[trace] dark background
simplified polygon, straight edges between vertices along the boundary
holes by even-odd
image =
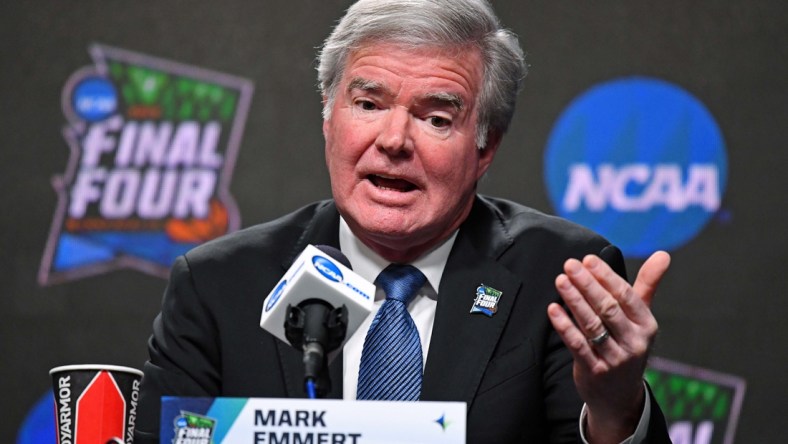
[[[315,51],[350,2],[336,0],[147,2],[42,0],[29,2],[3,2],[0,8],[0,119],[0,196],[2,207],[0,274],[0,436],[13,437],[30,406],[49,388],[49,368],[74,363],[107,363],[142,368],[152,320],[157,312],[165,281],[128,269],[43,288],[35,281],[57,201],[49,180],[64,172],[69,152],[60,132],[65,122],[59,101],[65,80],[80,67],[93,64],[86,50],[95,42],[251,79],[255,89],[231,189],[241,211],[243,226],[253,225],[330,195],[322,148],[320,105],[314,70]],[[788,392],[783,376],[788,363],[788,336],[785,259],[788,248],[786,205],[788,145],[784,133],[788,119],[788,2],[781,0],[748,1],[664,0],[659,2],[498,0],[493,3],[504,24],[520,36],[530,67],[513,125],[481,190],[485,193],[506,197],[552,213],[543,182],[542,158],[550,128],[570,101],[594,84],[622,76],[641,75],[660,78],[683,87],[706,105],[723,131],[729,162],[729,178],[723,201],[724,218],[714,219],[694,240],[672,252],[674,262],[653,307],[662,328],[654,355],[742,377],[748,384],[737,436],[739,442],[779,442],[785,426],[781,423]]]

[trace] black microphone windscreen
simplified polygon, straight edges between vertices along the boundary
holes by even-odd
[[[352,267],[347,257],[338,249],[332,246],[326,245],[316,245],[315,247],[317,248],[338,262],[339,262],[352,271]]]

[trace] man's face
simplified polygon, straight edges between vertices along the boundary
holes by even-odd
[[[391,44],[379,43],[362,47],[350,55],[331,109],[330,118],[324,121],[323,130],[326,142],[325,153],[334,197],[339,210],[355,234],[368,246],[389,260],[402,262],[415,259],[444,239],[459,226],[466,217],[473,203],[476,182],[488,168],[494,156],[499,139],[494,134],[484,151],[476,148],[477,101],[482,79],[481,57],[477,49],[447,52],[436,48],[403,49]]]

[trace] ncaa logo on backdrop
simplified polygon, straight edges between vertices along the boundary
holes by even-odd
[[[240,225],[240,216],[229,186],[253,89],[250,81],[225,74],[104,45],[93,45],[89,50],[95,64],[77,70],[66,82],[61,96],[61,106],[67,122],[63,128],[63,135],[71,152],[64,174],[55,176],[52,183],[59,198],[38,277],[42,285],[67,281],[120,268],[131,268],[165,278],[174,258],[203,242],[237,229]]]
[[[611,81],[595,86],[574,100],[558,119],[549,137],[544,162],[546,183],[550,199],[559,215],[595,230],[617,244],[628,257],[644,257],[659,249],[669,250],[677,248],[694,238],[718,211],[727,180],[727,159],[722,134],[713,117],[700,101],[680,87],[658,79],[632,77]]]

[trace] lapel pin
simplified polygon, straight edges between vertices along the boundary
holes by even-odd
[[[491,318],[498,310],[498,303],[502,294],[502,292],[486,285],[480,284],[476,289],[475,299],[472,307],[469,313],[481,313]]]

